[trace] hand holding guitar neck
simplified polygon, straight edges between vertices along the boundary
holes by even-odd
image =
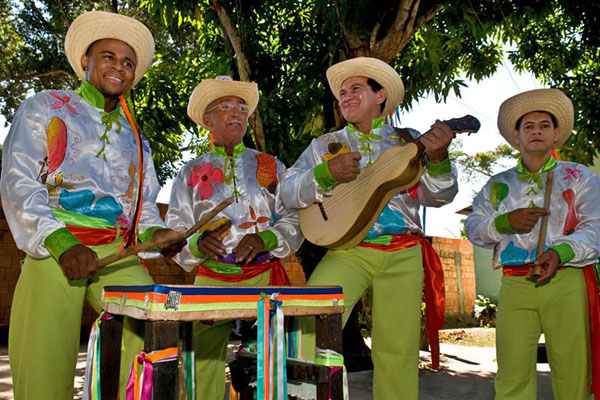
[[[454,137],[454,134],[448,125],[440,120],[436,120],[436,121],[428,132],[420,138],[430,162],[436,164],[445,160],[448,154],[447,149]]]
[[[126,257],[157,246],[177,242],[188,237],[197,232],[203,232],[207,224],[220,212],[232,203],[233,199],[229,198],[219,204],[205,216],[193,226],[185,232],[171,231],[169,235],[165,235],[159,240],[149,240],[127,248],[120,252],[104,258],[98,261],[98,268],[100,268]]]

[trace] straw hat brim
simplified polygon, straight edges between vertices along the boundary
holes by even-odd
[[[100,11],[94,11],[85,13],[76,18],[70,26],[65,38],[65,52],[70,65],[81,80],[86,80],[86,74],[81,64],[81,58],[86,52],[91,44],[98,40],[105,39],[117,39],[129,45],[134,51],[137,57],[134,81],[134,85],[138,83],[151,65],[155,47],[153,36],[146,26],[133,18],[123,15]]]
[[[205,125],[202,119],[208,105],[219,98],[231,96],[242,98],[249,108],[248,115],[251,115],[255,110],[257,106],[259,98],[258,87],[255,82],[236,81],[230,80],[206,79],[195,87],[190,97],[187,110],[189,117],[195,122],[207,130],[209,128]]]
[[[364,77],[373,79],[386,89],[387,93],[386,105],[381,115],[387,115],[392,113],[401,103],[403,99],[405,91],[403,83],[398,73],[388,64],[381,60],[370,57],[358,57],[343,61],[338,63],[328,68],[326,73],[330,88],[335,97],[339,100],[340,94],[340,90],[344,81],[352,77]]]
[[[571,100],[561,91],[557,89],[536,89],[515,95],[504,101],[500,107],[498,117],[498,127],[500,132],[510,145],[519,150],[518,144],[514,141],[513,132],[516,128],[516,124],[519,118],[531,112],[538,111],[551,113],[556,118],[560,134],[556,147],[557,148],[561,147],[568,139],[573,130],[574,124],[574,109]]]

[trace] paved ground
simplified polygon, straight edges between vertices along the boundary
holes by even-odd
[[[420,370],[419,395],[419,400],[434,400],[457,399],[461,400],[484,399],[493,399],[494,392],[493,381],[497,367],[495,359],[495,349],[491,347],[476,347],[441,343],[441,369],[437,372],[429,370],[425,367]],[[349,397],[353,400],[372,400],[372,371],[349,374]],[[0,400],[12,399],[12,389],[6,344],[0,344]],[[538,400],[549,400],[553,399],[551,391],[550,372],[547,364],[538,364]],[[75,380],[76,399],[80,399],[85,365],[85,347],[82,346],[77,367],[77,376]],[[430,361],[429,353],[421,351],[421,362],[424,367]]]

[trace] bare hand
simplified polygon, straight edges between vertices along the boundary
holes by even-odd
[[[546,251],[539,257],[538,257],[534,263],[534,266],[541,266],[541,275],[538,277],[537,282],[540,282],[550,278],[554,275],[560,265],[560,257],[558,253],[554,250],[551,249]],[[531,267],[527,276],[531,276],[535,275],[535,268]]]
[[[236,263],[241,263],[243,262],[248,263],[252,262],[257,255],[262,252],[266,251],[263,240],[256,234],[246,234],[238,244],[238,246],[233,250],[236,254]]]
[[[96,273],[98,260],[97,254],[92,250],[82,244],[77,244],[64,252],[59,258],[59,263],[67,279],[72,280],[85,279],[90,277]]]
[[[187,243],[187,239],[181,239],[175,242],[170,242],[168,241],[163,244],[158,244],[157,246],[161,254],[165,257],[171,258],[181,251],[181,250]],[[177,232],[171,229],[161,229],[157,230],[153,233],[153,240],[163,240],[167,239]]]
[[[430,162],[435,164],[444,161],[448,155],[447,149],[451,141],[454,137],[453,133],[447,125],[439,120],[435,120],[437,121],[431,126],[431,130],[425,135],[421,137],[420,141],[425,146],[425,150]]]
[[[222,234],[227,231],[231,225],[231,221],[227,221],[219,226],[213,231],[205,231],[201,236],[198,241],[198,245],[200,252],[201,252],[208,257],[218,261],[218,255],[225,256],[226,254],[226,248],[222,241]]]
[[[531,231],[537,222],[537,221],[540,216],[549,215],[550,213],[549,211],[543,208],[521,208],[514,210],[508,214],[508,220],[509,224],[513,230],[517,233],[527,233]]]
[[[328,167],[332,175],[336,180],[338,182],[349,182],[355,179],[360,172],[359,163],[361,156],[359,152],[351,152],[349,153],[342,154],[328,161]]]

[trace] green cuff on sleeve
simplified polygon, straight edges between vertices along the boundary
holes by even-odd
[[[425,166],[427,171],[430,176],[439,176],[451,173],[452,171],[451,165],[449,157],[446,157],[446,159],[438,163],[434,163],[430,162],[428,157],[429,156],[425,155]]]
[[[44,243],[46,247],[52,256],[58,261],[59,258],[65,251],[78,244],[82,244],[81,241],[66,228],[59,228],[50,234],[45,238]]]
[[[329,191],[333,189],[337,183],[336,179],[332,175],[328,167],[328,161],[326,161],[314,167],[313,171],[315,178],[317,182],[325,191]]]
[[[267,230],[259,232],[256,234],[261,238],[264,243],[265,249],[267,251],[269,251],[277,247],[278,243],[278,241],[277,237],[274,232],[270,230]]]
[[[508,218],[508,213],[498,215],[494,220],[494,223],[495,227],[499,233],[504,234],[510,234],[514,233],[514,231],[510,225]]]
[[[564,265],[575,257],[575,254],[572,248],[569,244],[565,243],[561,243],[550,247],[549,249],[553,250],[557,252],[560,258],[560,265]]]
[[[202,235],[197,233],[191,236],[188,241],[189,245],[189,247],[193,255],[197,258],[203,259],[205,256],[199,249],[199,239],[200,239]]]
[[[154,234],[157,230],[166,229],[163,227],[159,226],[155,226],[147,229],[142,233],[138,235],[138,241],[141,242],[145,242],[152,239],[152,238]]]

